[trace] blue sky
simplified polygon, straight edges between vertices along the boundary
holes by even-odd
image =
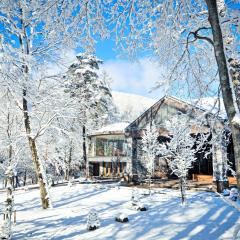
[[[137,94],[152,98],[158,99],[163,96],[163,90],[157,90],[150,92],[151,88],[154,86],[155,82],[159,80],[159,72],[161,69],[155,64],[150,61],[146,58],[142,58],[137,61],[133,61],[129,60],[127,54],[120,51],[116,46],[114,40],[110,39],[110,40],[99,41],[96,45],[96,54],[98,58],[104,60],[104,68],[109,74],[113,81],[111,85],[113,90]]]
[[[104,63],[105,68],[112,78],[113,80],[112,86],[113,90],[133,93],[153,98],[158,99],[164,95],[165,89],[159,89],[154,91],[150,93],[149,91],[160,78],[160,74],[165,70],[144,57],[137,62],[131,62],[128,58],[127,54],[125,54],[116,49],[115,43],[113,39],[109,39],[111,40],[99,41],[96,45],[96,56],[104,60],[105,64]],[[236,9],[240,9],[240,0],[225,0],[225,3],[231,8]]]
[[[163,96],[164,89],[160,89],[153,92],[150,92],[151,89],[160,78],[160,73],[165,70],[161,68],[155,63],[154,63],[148,59],[143,57],[135,61],[130,61],[127,54],[123,54],[119,49],[115,52],[116,47],[113,40],[106,40],[104,41],[99,41],[96,46],[96,56],[104,61],[103,68],[108,73],[112,80],[111,85],[112,90],[141,95],[147,97],[153,98],[157,100]],[[74,50],[66,49],[62,53],[62,58],[66,60],[64,66],[68,66],[76,59],[76,54],[81,52],[80,50],[75,52]],[[49,72],[55,74],[59,70],[58,66],[49,64]]]
[[[118,52],[113,50],[116,48],[115,42],[111,39],[107,40],[99,41],[96,45],[96,52],[97,56],[105,61],[115,59],[117,58]]]
[[[164,68],[159,66],[155,63],[150,62],[147,58],[143,57],[138,60],[138,62],[133,62],[129,60],[127,54],[122,53],[119,49],[116,49],[114,38],[109,40],[99,40],[96,45],[96,53],[97,57],[104,60],[104,67],[109,74],[112,79],[112,89],[120,91],[125,92],[133,93],[153,98],[158,99],[164,94],[164,89],[155,90],[154,92],[150,92],[150,90],[160,78],[161,73],[164,73]],[[227,3],[234,8],[240,7],[240,3],[238,1],[226,0]],[[69,62],[73,61],[76,53],[71,49],[67,54]],[[1,30],[1,24],[0,27]]]

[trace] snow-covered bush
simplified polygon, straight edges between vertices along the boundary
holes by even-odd
[[[97,213],[95,209],[91,209],[89,212],[88,216],[87,217],[87,229],[90,230],[95,230],[100,227],[100,221]]]
[[[232,201],[237,201],[238,195],[239,197],[238,189],[236,188],[232,188],[230,191],[230,196],[229,196]]]
[[[223,196],[229,196],[230,195],[230,191],[228,189],[224,189],[222,193]]]
[[[147,208],[144,204],[140,202],[139,196],[139,192],[138,192],[137,188],[135,188],[132,190],[131,203],[131,208],[135,210],[142,211],[146,211],[147,209]]]
[[[118,215],[115,219],[118,223],[119,222],[124,223],[129,221],[128,216],[126,214],[122,213]]]

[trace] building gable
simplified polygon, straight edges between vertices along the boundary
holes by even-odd
[[[126,127],[125,131],[126,135],[134,135],[138,132],[144,129],[145,129],[147,124],[153,122],[162,128],[165,121],[171,119],[172,116],[179,114],[184,114],[188,113],[189,116],[193,119],[203,114],[207,114],[205,110],[195,106],[191,104],[177,98],[169,96],[166,96],[162,98],[147,110],[133,122],[129,125]],[[223,126],[223,122],[219,121],[219,125]]]

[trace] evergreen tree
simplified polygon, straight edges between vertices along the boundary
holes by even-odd
[[[112,104],[112,97],[109,86],[106,79],[106,75],[104,73],[101,77],[100,74],[99,66],[103,62],[92,55],[86,54],[79,54],[76,61],[70,66],[68,71],[65,77],[66,79],[66,92],[70,93],[70,96],[73,100],[73,104],[76,104],[76,108],[78,113],[78,122],[82,127],[82,145],[83,159],[86,170],[86,175],[88,175],[88,170],[89,168],[87,160],[86,137],[88,131],[94,128],[101,126],[107,120],[108,116],[108,112]]]

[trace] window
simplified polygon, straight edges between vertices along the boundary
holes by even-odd
[[[96,156],[126,156],[126,147],[123,139],[111,139],[97,138],[96,141]]]

